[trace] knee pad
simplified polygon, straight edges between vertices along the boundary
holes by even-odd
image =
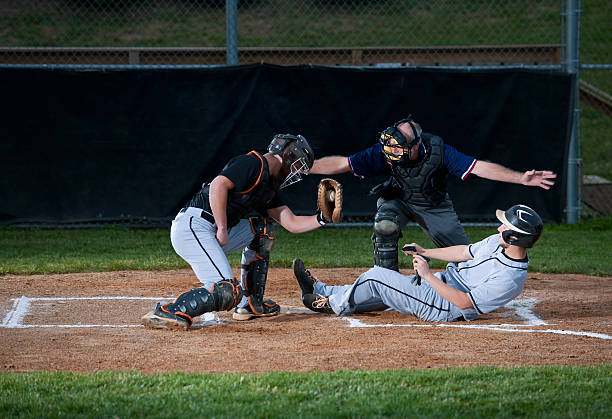
[[[251,217],[249,220],[252,232],[253,232],[254,236],[248,247],[263,259],[269,260],[270,254],[273,249],[275,237],[272,223],[267,218],[257,217]]]
[[[391,212],[382,211],[375,214],[374,231],[372,237],[372,241],[374,249],[374,263],[375,265],[399,271],[398,252],[398,241],[401,236],[401,228],[399,222],[399,217],[395,214]]]

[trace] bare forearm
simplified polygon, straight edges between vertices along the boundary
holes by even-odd
[[[350,167],[348,162],[348,158],[344,156],[328,156],[320,159],[315,160],[312,168],[309,173],[314,174],[327,174],[327,175],[344,173],[350,171]]]
[[[468,245],[457,245],[453,246],[444,248],[438,248],[424,249],[419,254],[432,258],[449,262],[460,262],[465,261],[470,259],[469,252],[467,251]]]
[[[228,195],[228,191],[227,187],[215,179],[210,186],[209,201],[216,224],[218,228],[227,228],[227,214],[226,212]]]
[[[317,220],[317,215],[305,216],[296,216],[294,215],[291,219],[279,220],[279,223],[288,231],[295,234],[311,231],[320,227],[322,227]]]
[[[472,172],[474,174],[480,177],[492,180],[504,182],[522,184],[522,177],[523,173],[512,170],[495,163],[478,160]]]
[[[310,231],[320,227],[322,227],[317,220],[316,214],[308,216],[297,216],[286,206],[281,206],[283,207],[273,208],[268,210],[268,215],[275,220],[288,231],[292,233],[301,233]]]
[[[460,309],[466,309],[472,307],[471,302],[467,294],[452,287],[446,284],[430,272],[424,275],[421,275],[424,280],[428,282],[431,287],[443,298]]]

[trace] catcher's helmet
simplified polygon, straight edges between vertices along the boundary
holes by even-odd
[[[301,174],[307,175],[314,164],[314,154],[306,139],[302,135],[282,134],[276,134],[267,148],[270,153],[279,155],[282,158],[284,170],[280,173],[286,173],[286,176],[279,188],[283,188],[301,180]]]
[[[393,165],[408,166],[414,166],[418,162],[410,159],[410,149],[421,141],[421,137],[422,131],[420,126],[412,120],[411,114],[409,116],[395,123],[380,133],[379,141],[382,146],[383,153],[387,161]],[[398,128],[399,124],[408,123],[413,133],[413,138],[410,142],[403,133]]]
[[[525,248],[531,248],[541,235],[543,228],[543,224],[541,218],[534,210],[527,206],[519,204],[513,206],[506,211],[496,210],[496,216],[502,223],[510,229],[502,232],[502,237],[505,242],[509,244]]]

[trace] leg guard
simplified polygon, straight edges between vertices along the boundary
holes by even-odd
[[[399,271],[398,252],[398,241],[401,236],[401,230],[398,216],[392,212],[384,210],[375,214],[374,231],[372,236],[372,240],[374,251],[374,265],[383,267],[397,271]]]
[[[161,308],[165,311],[187,320],[191,324],[194,318],[207,312],[218,311],[226,311],[230,310],[236,306],[242,297],[242,290],[236,279],[220,281],[214,284],[210,291],[203,288],[196,288],[182,294],[172,303],[166,304]]]
[[[258,315],[264,314],[263,299],[267,277],[270,254],[274,245],[274,240],[272,224],[267,219],[258,217],[250,218],[251,227],[255,235],[250,244],[243,250],[241,279],[244,292],[252,312]]]

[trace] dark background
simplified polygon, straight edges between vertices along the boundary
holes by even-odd
[[[307,66],[291,67],[261,64],[246,66],[192,69],[77,71],[49,69],[0,69],[0,82],[3,87],[3,107],[0,117],[0,223],[8,224],[26,221],[53,222],[113,222],[129,219],[171,219],[204,181],[211,180],[231,157],[254,149],[264,152],[274,133],[302,134],[310,141],[316,157],[352,154],[375,143],[381,130],[410,113],[426,132],[434,133],[464,153],[518,170],[549,169],[560,175],[551,191],[490,181],[471,176],[464,182],[449,176],[449,189],[457,211],[462,220],[491,220],[495,209],[521,202],[534,207],[546,221],[561,222],[565,198],[565,165],[569,134],[570,76],[561,73],[529,70],[479,71],[404,69],[357,69]],[[345,216],[373,216],[375,200],[367,196],[367,191],[385,178],[374,178],[361,181],[351,174],[332,176],[345,185]],[[309,214],[315,211],[316,184],[323,176],[314,175],[282,191],[286,201],[297,214]]]

